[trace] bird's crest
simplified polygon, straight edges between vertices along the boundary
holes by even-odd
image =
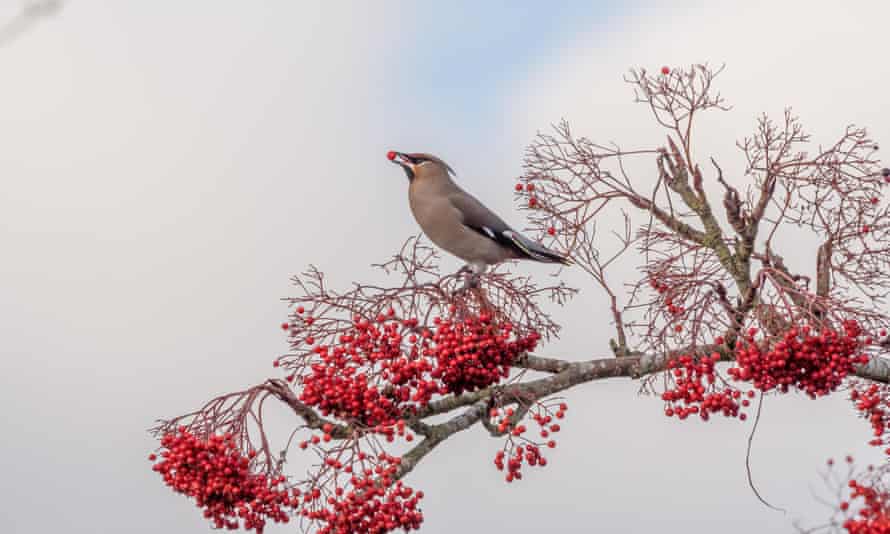
[[[439,164],[446,169],[448,173],[452,176],[456,176],[455,171],[445,162],[440,158],[436,156],[426,153],[409,153],[405,155],[410,158],[419,162],[426,161],[431,161]]]

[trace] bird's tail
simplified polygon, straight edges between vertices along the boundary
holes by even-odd
[[[565,265],[573,265],[571,259],[567,256],[552,250],[539,243],[528,238],[516,232],[510,231],[504,233],[521,253],[526,257],[533,260],[546,263],[559,263]]]

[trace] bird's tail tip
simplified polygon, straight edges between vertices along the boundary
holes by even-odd
[[[529,256],[532,259],[546,263],[557,263],[566,266],[570,266],[574,265],[574,262],[568,255],[548,249],[534,252]]]
[[[526,258],[545,263],[559,263],[565,266],[572,266],[574,263],[568,255],[554,251],[539,243],[531,240],[521,235],[511,231],[512,232],[504,232],[507,236],[521,252]]]

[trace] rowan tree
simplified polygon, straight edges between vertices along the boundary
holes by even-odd
[[[160,450],[149,457],[167,485],[195,500],[214,526],[261,531],[268,522],[298,521],[302,528],[324,533],[381,532],[418,529],[423,521],[420,461],[455,434],[479,424],[498,442],[489,461],[510,484],[521,480],[525,470],[548,465],[568,409],[558,394],[579,384],[618,377],[638,380],[642,391],[655,394],[651,405],[681,425],[723,416],[745,422],[760,397],[798,391],[812,397],[845,394],[874,429],[873,445],[885,448],[890,420],[890,367],[884,362],[890,345],[885,299],[890,288],[890,205],[883,194],[890,185],[890,169],[880,168],[877,145],[861,127],[848,126],[831,145],[816,147],[790,109],[779,118],[758,117],[751,135],[737,142],[745,167],[725,171],[717,160],[697,161],[693,141],[700,115],[730,110],[713,84],[721,69],[697,64],[684,69],[632,70],[626,79],[665,136],[662,147],[626,149],[576,136],[566,121],[537,136],[526,150],[523,175],[511,185],[532,231],[550,247],[564,251],[603,293],[615,333],[598,359],[584,361],[540,355],[560,330],[546,310],[570,299],[577,290],[561,282],[543,285],[503,264],[469,286],[461,274],[440,271],[436,251],[414,236],[381,266],[389,285],[358,283],[337,290],[315,266],[292,278],[298,294],[288,299],[290,314],[283,326],[292,350],[273,360],[276,376],[244,390],[219,396],[193,412],[162,421],[152,430],[160,439]],[[839,489],[835,516],[823,527],[857,533],[890,532],[887,465],[832,476]],[[273,443],[263,412],[269,402],[282,403],[296,420],[287,438]],[[788,242],[815,243],[808,257],[786,261]],[[293,455],[310,455],[315,465],[305,473],[287,470]],[[615,267],[630,262],[638,269],[632,274]],[[596,230],[615,222],[611,234]]]

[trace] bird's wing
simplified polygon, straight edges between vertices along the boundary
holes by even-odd
[[[460,190],[460,192],[449,195],[449,200],[461,215],[461,222],[467,227],[495,241],[503,246],[514,250],[519,256],[547,263],[561,263],[567,265],[571,264],[571,260],[564,255],[554,251],[535,241],[530,239],[515,231],[498,216],[474,197]]]
[[[513,229],[496,214],[471,195],[463,191],[459,191],[448,196],[449,201],[460,214],[462,224],[484,236],[506,246],[515,247],[514,243],[507,235]]]

